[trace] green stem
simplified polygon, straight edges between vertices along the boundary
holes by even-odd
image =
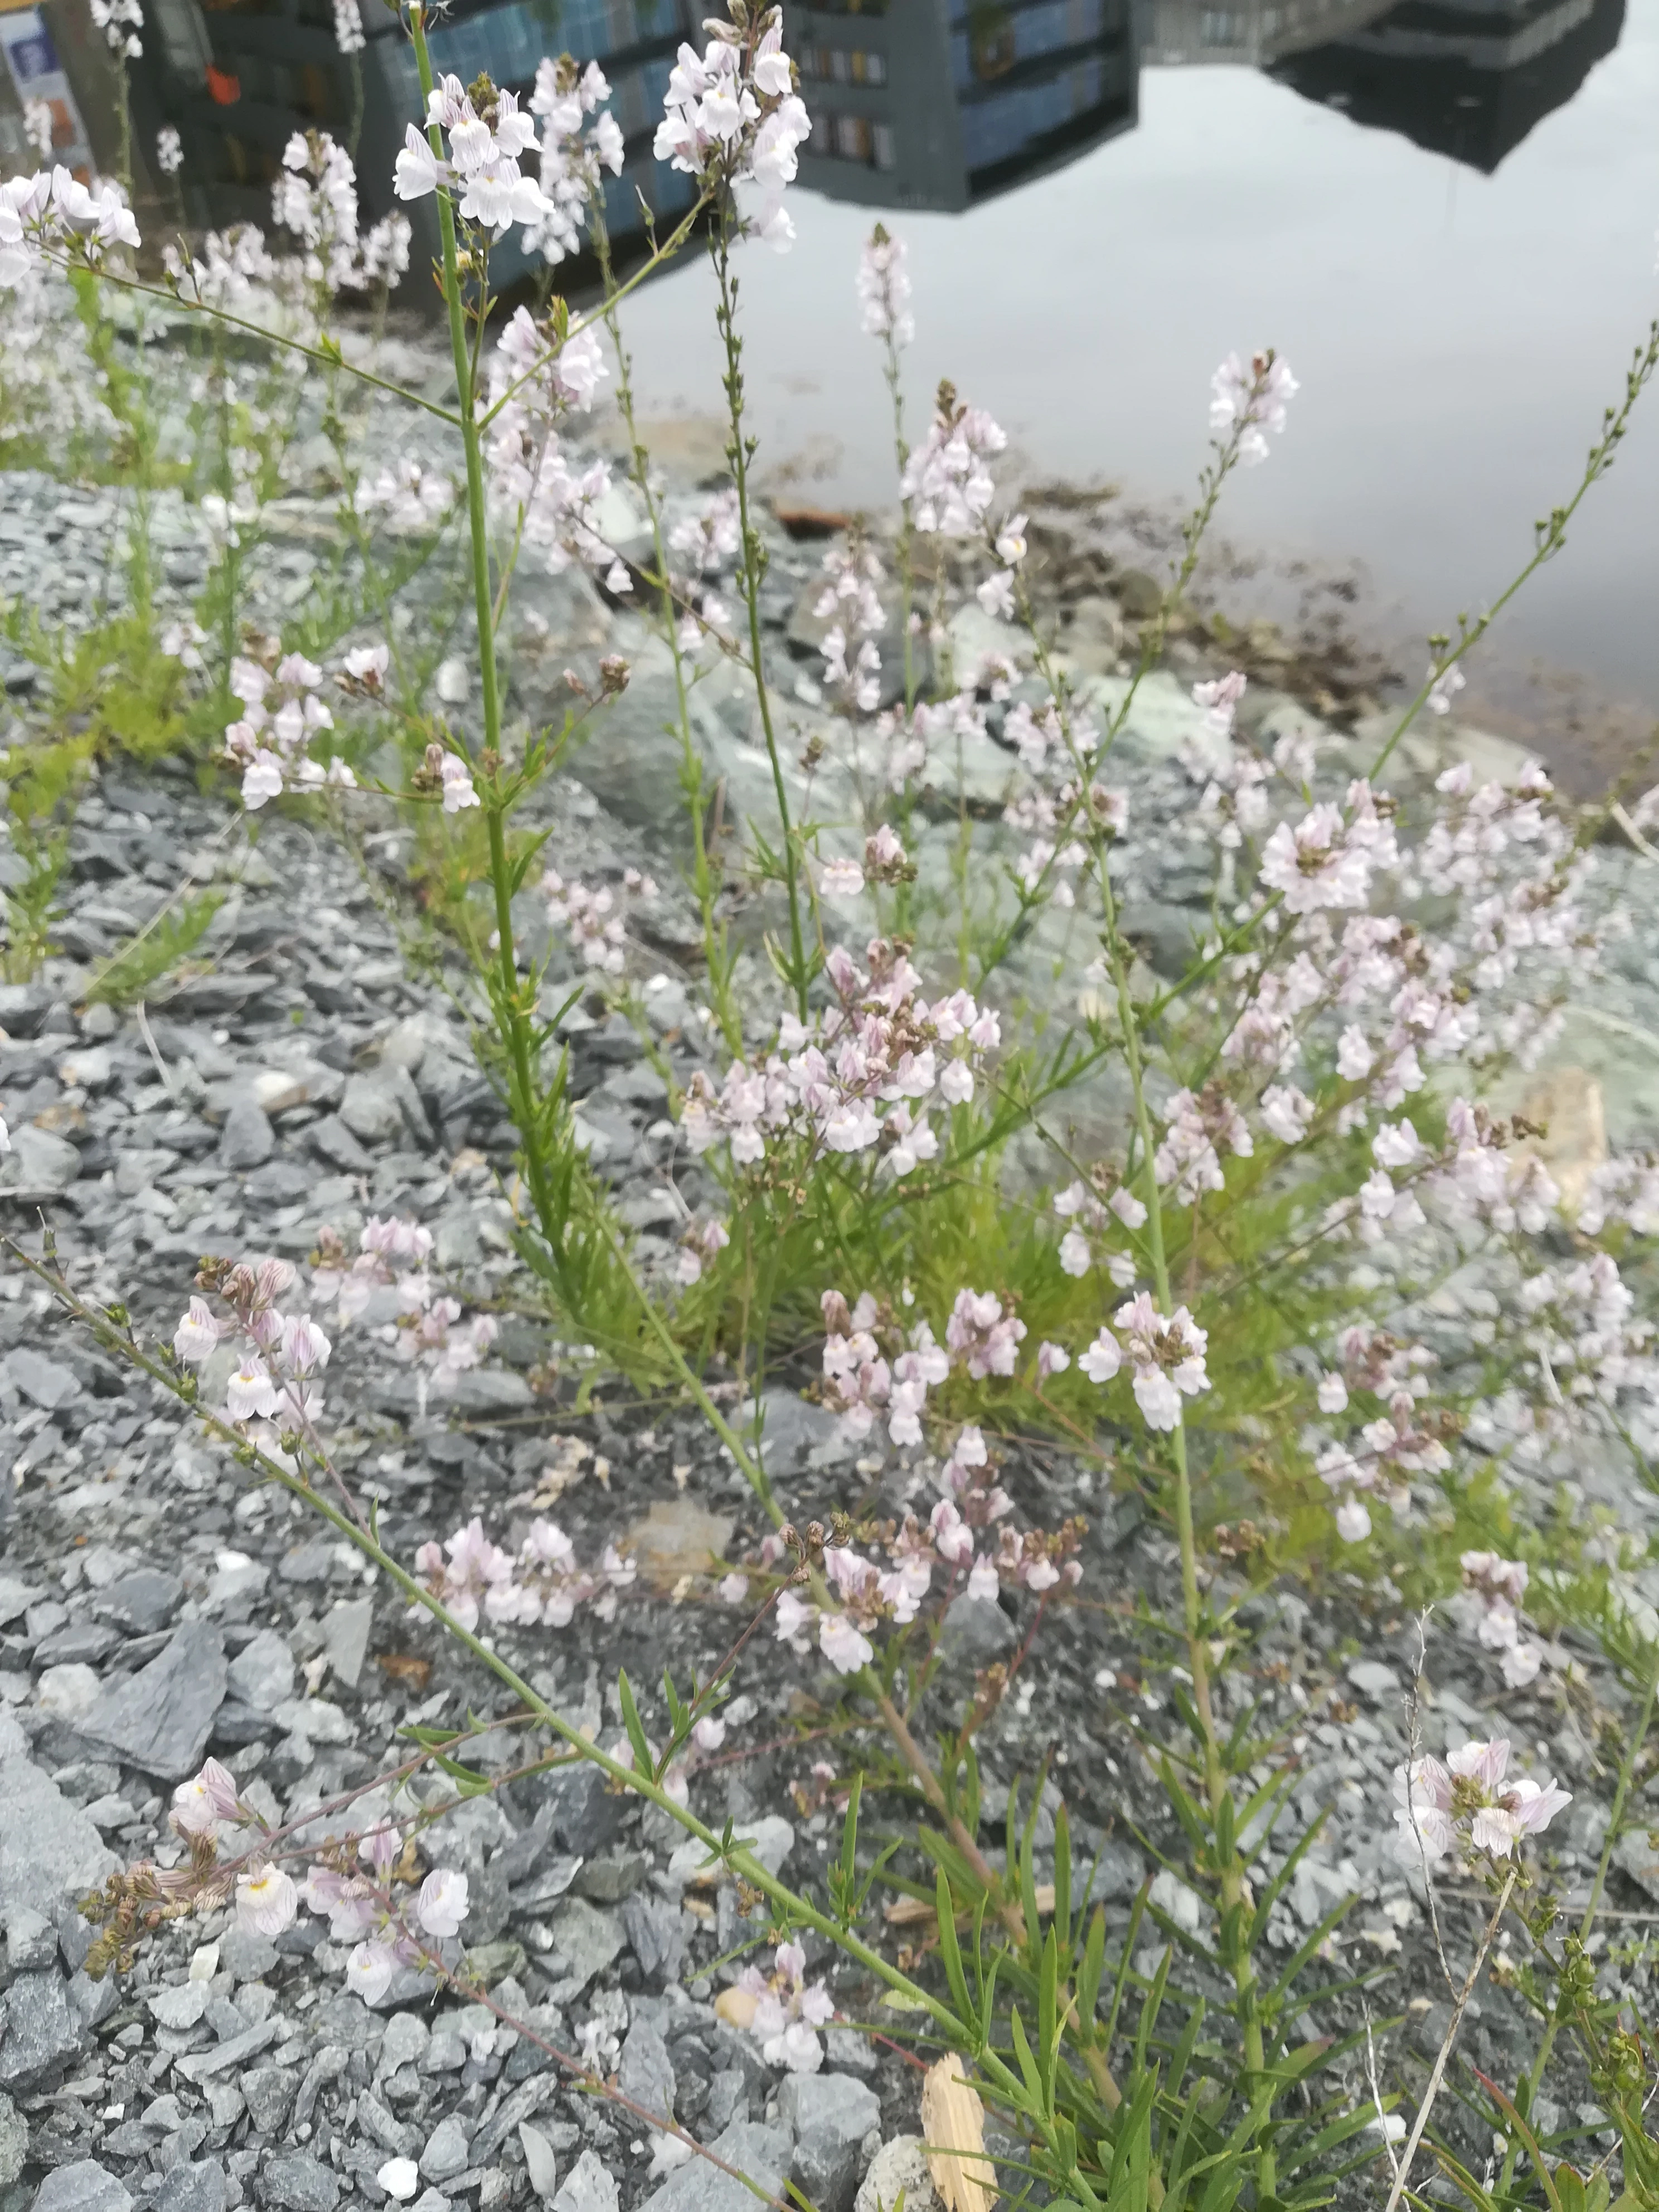
[[[518,974],[511,906],[512,885],[504,812],[499,793],[501,710],[483,465],[475,401],[475,366],[467,336],[453,210],[448,193],[440,187],[436,196],[442,255],[443,283],[466,469],[467,503],[488,783],[483,796],[496,932],[496,1023],[508,1061],[514,1118],[521,1135],[526,1173],[543,1239],[562,1276],[565,1214],[556,1196],[538,1125],[536,1074],[532,1057],[533,985],[529,1006]],[[428,101],[434,85],[421,6],[418,0],[410,9],[410,23],[423,100]],[[434,122],[427,131],[435,157],[443,158],[442,129]]]
[[[719,886],[708,850],[702,791],[702,759],[692,736],[685,658],[679,644],[660,503],[652,485],[647,453],[638,431],[629,357],[623,341],[603,204],[596,202],[592,225],[605,293],[604,313],[617,362],[617,404],[628,434],[632,477],[645,506],[651,530],[664,639],[671,656],[675,686],[677,720],[682,746],[681,782],[685,793],[693,843],[693,884],[702,921],[705,963],[714,1011],[729,1048],[739,1058],[743,1052],[742,1023],[732,994],[732,962],[714,907]]]
[[[742,579],[748,617],[752,668],[763,736],[770,765],[782,840],[782,862],[789,914],[790,951],[784,977],[795,996],[797,1014],[803,1023],[807,1019],[810,976],[802,921],[799,876],[799,862],[763,665],[760,592],[765,555],[751,517],[749,465],[755,447],[743,428],[742,343],[736,321],[738,285],[731,267],[730,213],[723,209],[710,241],[720,293],[716,320],[725,345],[726,368],[723,380],[727,397],[731,438],[727,451],[738,496],[742,546]]]
[[[1616,1845],[1620,1837],[1622,1818],[1638,1759],[1646,1741],[1659,1692],[1659,1643],[1653,1645],[1638,1723],[1628,1735],[1620,1768],[1604,1845],[1579,1925],[1580,1938],[1586,1941],[1591,1934]],[[1525,2097],[1517,2096],[1516,2104],[1528,2120],[1561,2025],[1558,2012],[1551,2017],[1524,2081]],[[1511,2136],[1496,2193],[1502,2202],[1510,2185],[1521,2146]]]

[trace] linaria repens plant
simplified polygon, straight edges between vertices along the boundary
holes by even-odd
[[[127,683],[149,685],[151,747],[196,735],[250,815],[325,808],[349,838],[356,809],[391,805],[414,827],[437,905],[474,966],[468,1011],[518,1138],[518,1252],[548,1314],[592,1363],[695,1401],[752,1488],[773,1532],[703,1593],[732,1622],[730,1648],[702,1682],[667,1680],[649,1735],[634,1686],[618,1682],[620,1733],[592,1741],[538,1696],[491,1640],[492,1628],[555,1632],[635,1601],[633,1561],[614,1542],[588,1559],[544,1516],[515,1537],[471,1516],[401,1561],[331,1453],[323,1379],[338,1334],[380,1299],[390,1352],[437,1401],[492,1339],[446,1288],[418,1224],[372,1222],[358,1250],[321,1240],[306,1280],[283,1262],[205,1261],[169,1341],[147,1342],[40,1253],[13,1249],[107,1347],[185,1402],[255,1480],[283,1487],[422,1608],[520,1701],[517,1772],[586,1759],[741,1885],[751,1958],[736,1987],[769,2064],[810,2070],[836,2004],[799,1938],[854,1961],[925,2051],[956,2054],[1013,2145],[1004,2179],[1069,2209],[1327,2203],[1382,2178],[1390,2204],[1413,2195],[1472,1972],[1408,2132],[1378,2086],[1351,2001],[1371,1976],[1327,1972],[1341,1901],[1282,1954],[1276,1915],[1319,1824],[1282,1839],[1297,1759],[1286,1729],[1240,1690],[1250,1632],[1244,1600],[1278,1570],[1327,1561],[1459,1607],[1517,1690],[1546,1666],[1564,1621],[1590,1626],[1638,1699],[1601,1870],[1579,1930],[1560,1936],[1534,1869],[1537,1839],[1565,1801],[1511,1746],[1475,1742],[1401,1768],[1400,1842],[1432,1906],[1455,1868],[1495,1900],[1475,1971],[1512,1919],[1527,1955],[1507,1971],[1540,2025],[1526,2075],[1481,2092],[1506,2133],[1501,2167],[1482,2181],[1437,2145],[1443,2175],[1479,2206],[1607,2204],[1607,2178],[1558,2166],[1529,2116],[1564,2033],[1619,2130],[1631,2207],[1659,2203],[1645,2026],[1600,1989],[1585,1944],[1651,1717],[1659,1631],[1633,1591],[1636,1559],[1615,1542],[1572,1559],[1494,1510],[1506,1465],[1547,1470],[1583,1439],[1651,1486],[1659,1448],[1659,1367],[1628,1262],[1659,1233],[1659,1170],[1615,1159],[1567,1205],[1525,1115],[1486,1103],[1495,1079],[1545,1050],[1561,1010],[1621,916],[1598,894],[1595,818],[1578,819],[1540,767],[1503,786],[1446,768],[1429,793],[1396,795],[1384,779],[1419,712],[1444,714],[1487,623],[1560,548],[1659,362],[1659,325],[1636,355],[1570,501],[1540,525],[1531,557],[1479,619],[1436,640],[1419,692],[1369,760],[1334,778],[1311,738],[1291,730],[1264,752],[1245,733],[1246,672],[1220,669],[1192,690],[1192,823],[1214,869],[1208,924],[1178,974],[1157,974],[1126,929],[1123,856],[1135,829],[1115,750],[1190,584],[1232,474],[1288,435],[1297,386],[1272,350],[1216,370],[1209,458],[1159,611],[1119,675],[1080,681],[1045,635],[1028,515],[998,485],[1006,439],[947,383],[914,442],[904,427],[903,353],[913,331],[903,245],[878,227],[857,274],[892,398],[901,526],[834,546],[815,589],[823,726],[793,762],[763,649],[766,552],[745,409],[740,292],[787,245],[789,188],[809,124],[776,13],[733,1],[681,49],[656,155],[690,178],[694,204],[625,283],[611,270],[602,191],[622,143],[598,70],[550,58],[526,103],[483,81],[433,76],[424,9],[407,7],[424,105],[397,158],[395,192],[432,203],[456,399],[410,401],[338,311],[404,272],[410,230],[399,219],[361,236],[349,153],[322,134],[289,148],[275,217],[299,242],[276,257],[250,231],[167,248],[162,273],[139,274],[134,216],[58,170],[0,185],[8,356],[60,348],[70,373],[8,385],[13,441],[67,429],[134,490]],[[503,723],[503,616],[524,563],[586,568],[659,629],[676,703],[711,1061],[672,1101],[718,1212],[690,1219],[670,1267],[645,1267],[583,1155],[560,1024],[573,1005],[523,940],[533,892],[583,980],[634,1014],[632,903],[656,888],[545,869],[535,801],[589,727],[602,731],[630,677],[625,663],[576,678],[563,726],[515,743]],[[1062,1806],[1049,1852],[1012,1795],[1001,1851],[980,1838],[975,1748],[1012,1670],[994,1666],[950,1698],[939,1644],[957,1599],[997,1599],[1032,1633],[1085,1600],[1085,1528],[1031,1527],[1000,1480],[1006,1437],[1019,1427],[1109,1463],[1164,1516],[1176,1539],[1180,1604],[1140,1623],[1169,1692],[1139,1741],[1182,1838],[1173,1891],[1154,1884],[1110,1939]],[[458,1800],[501,1786],[466,1732],[415,1728],[409,1759],[323,1809],[338,1829],[320,1846],[270,1826],[213,1761],[175,1794],[185,1858],[112,1878],[94,1966],[118,1972],[158,1921],[234,1901],[265,1934],[305,1909],[350,1946],[347,1984],[377,2001],[402,1977],[465,1987],[466,1881],[427,1840]],[[799,1887],[701,1812],[700,1768],[740,1724],[745,1666],[823,1662],[839,1685],[834,1759],[812,1777],[843,1814],[840,1848]],[[677,514],[638,426],[623,310],[632,288],[679,254],[709,254],[724,358],[729,484]],[[249,638],[247,568],[280,480],[302,382],[320,369],[361,587],[294,633]],[[908,1459],[904,1517],[789,1520],[773,1492],[763,1429],[728,1408],[806,1341],[819,1395],[848,1437]],[[696,686],[721,667],[750,687],[771,814],[714,829],[692,715]],[[191,481],[216,566],[196,619],[152,639],[144,494]],[[1508,1328],[1445,1375],[1414,1302],[1478,1253],[1508,1287]],[[519,228],[550,270],[586,237],[605,273],[593,313],[502,313],[491,256]],[[471,625],[413,655],[390,621],[394,597],[455,520],[471,587]],[[205,465],[168,457],[143,317],[185,318],[198,334]],[[643,523],[628,559],[606,538],[610,474],[579,445],[602,392],[615,395]],[[362,465],[354,385],[422,409],[458,478],[414,444]],[[994,746],[1012,779],[988,860],[976,852],[964,754]],[[138,332],[141,370],[94,385],[112,314]],[[594,2037],[559,2063],[625,2105]],[[879,1906],[896,1897],[927,1939],[901,1955]],[[994,649],[966,648],[953,600],[999,624]],[[1064,976],[1063,1018],[1036,1019],[1031,980]],[[206,1403],[212,1355],[234,1340],[240,1363]],[[714,2156],[664,2114],[640,2113],[691,2154]],[[50,853],[27,927],[49,933]],[[118,713],[80,756],[132,734]]]

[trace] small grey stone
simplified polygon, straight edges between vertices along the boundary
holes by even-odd
[[[43,1595],[39,1588],[11,1575],[0,1575],[0,1626],[6,1626],[27,1611]]]
[[[976,1669],[988,1665],[1008,1651],[1018,1639],[1015,1626],[994,1599],[972,1597],[964,1593],[951,1602],[944,1616],[939,1641],[940,1653],[952,1667]]]
[[[573,1897],[563,1901],[550,1918],[557,1963],[563,1969],[560,1985],[550,1993],[556,1998],[574,1996],[618,1956],[626,1941],[618,1915]]]
[[[38,1407],[51,1413],[72,1402],[81,1395],[82,1385],[72,1371],[27,1346],[19,1346],[8,1355],[3,1364],[8,1378],[22,1395]]]
[[[295,1660],[287,1639],[276,1630],[268,1628],[260,1630],[228,1665],[227,1680],[228,1692],[245,1705],[259,1713],[269,1713],[292,1696],[295,1675]]]
[[[35,1662],[43,1666],[63,1664],[95,1664],[112,1652],[119,1639],[117,1631],[108,1625],[81,1616],[41,1638],[35,1650]]]
[[[635,2015],[623,2045],[618,2079],[621,2091],[647,2113],[665,2121],[673,2118],[675,2084],[673,2066],[665,2043],[658,2030],[641,2015]]]
[[[58,1934],[54,1921],[28,1904],[20,1901],[11,1905],[5,1913],[7,1963],[13,1974],[43,1970],[57,1963]]]
[[[236,2073],[245,2061],[272,2045],[284,2031],[284,2023],[274,2017],[248,2028],[242,2034],[231,2036],[212,2051],[197,2053],[177,2061],[176,2071],[186,2080],[199,2083],[220,2075]]]
[[[82,1723],[82,1732],[119,1751],[126,1761],[158,1778],[176,1782],[198,1768],[214,1718],[225,1696],[227,1672],[222,1633],[212,1623],[194,1621],[181,1626],[156,1659],[120,1686],[103,1695]]]
[[[421,2172],[428,2180],[438,2184],[465,2170],[468,2161],[470,2137],[460,2117],[453,2113],[439,2122],[428,2137],[418,2161]]]
[[[659,2212],[749,2212],[755,2202],[751,2189],[708,2160],[695,2157],[675,2172],[644,2203]],[[790,2166],[791,2141],[784,2130],[737,2118],[709,2147],[714,2154],[771,2197],[780,2196]]]
[[[267,1115],[253,1098],[244,1097],[233,1104],[226,1116],[219,1151],[220,1164],[228,1170],[238,1171],[256,1169],[269,1160],[275,1148],[275,1133]]]
[[[902,2191],[907,2212],[939,2212],[939,2203],[933,2186],[922,2137],[901,2135],[883,2144],[872,2160],[855,2197],[855,2212],[894,2212]]]
[[[0,2093],[0,2188],[8,2188],[19,2179],[27,2157],[28,2146],[28,2128],[9,2097]]]
[[[284,2067],[270,2066],[252,2069],[239,2077],[239,2084],[252,2127],[261,2135],[278,2136],[286,2125],[297,2087],[295,2075]]]
[[[225,2170],[217,2160],[210,2158],[194,2163],[183,2160],[167,2171],[149,2203],[149,2212],[224,2212],[228,2188]]]
[[[157,2024],[176,2032],[185,2031],[200,2021],[207,2009],[211,1991],[206,1981],[189,1981],[161,1988],[149,1996],[147,2004]]]
[[[258,1982],[274,1967],[277,1955],[273,1941],[251,1929],[243,1929],[234,1923],[220,1940],[221,1966],[239,1983]]]
[[[10,1150],[0,1157],[0,1194],[11,1200],[27,1204],[41,1203],[63,1195],[78,1177],[81,1167],[80,1153],[70,1140],[28,1122],[12,1127]]]
[[[283,2208],[284,2212],[332,2212],[339,2196],[341,2185],[338,2177],[316,2158],[305,2151],[293,2150],[269,2156],[258,2178],[258,2191],[266,2202]]]
[[[411,2156],[419,2141],[414,2130],[399,2123],[371,2090],[365,2089],[357,2094],[357,2122],[386,2151],[398,2156]]]
[[[546,2136],[528,2121],[520,2123],[518,2132],[532,2188],[538,2197],[544,2202],[554,2201],[557,2188],[557,2171],[555,2153]]]
[[[85,1896],[88,1889],[98,1889],[119,1863],[84,1814],[29,1759],[0,1759],[0,1912],[27,1904],[49,1918],[65,1896]]]
[[[594,2149],[584,2149],[553,2200],[552,2212],[617,2212],[619,2196],[617,2182]]]
[[[724,2130],[738,2114],[747,2110],[747,2081],[742,2068],[732,2067],[717,2071],[710,2079],[702,2118],[709,2132],[717,2134]]]
[[[333,1562],[332,1547],[322,1539],[314,1539],[294,1547],[283,1557],[278,1571],[284,1580],[296,1583],[326,1583]]]
[[[857,2184],[860,2145],[870,2130],[880,2124],[880,2102],[872,2087],[844,2073],[787,2075],[778,2094],[779,2116],[796,2136],[791,2176],[818,2212],[849,2212]]]
[[[405,2065],[417,2063],[427,2049],[431,2030],[418,2013],[396,2013],[388,2019],[380,2052],[380,2071],[386,2075]]]
[[[350,1686],[356,1686],[366,1659],[374,1613],[373,1599],[365,1598],[335,1605],[321,1624],[322,1642],[334,1674]]]
[[[13,2091],[33,2089],[63,2069],[83,2048],[89,2037],[84,2023],[70,2004],[64,1981],[55,1970],[19,1976],[7,1995],[6,2033],[0,2045],[0,2087]]]
[[[1361,1658],[1351,1662],[1346,1669],[1347,1680],[1374,1702],[1385,1704],[1398,1701],[1402,1692],[1402,1685],[1398,1670],[1382,1662]]]
[[[96,2161],[88,2158],[61,2166],[46,2177],[35,2195],[30,2212],[128,2212],[133,2199],[121,2181]]]
[[[379,1068],[352,1075],[347,1081],[339,1109],[339,1118],[349,1132],[367,1144],[383,1144],[402,1138],[427,1149],[432,1142],[432,1133],[426,1110],[407,1067],[383,1063]]]
[[[678,1980],[687,1944],[683,1911],[677,1902],[654,1899],[637,1892],[624,1898],[621,1910],[623,1927],[641,1968],[648,1981],[667,1983]]]
[[[95,1600],[94,1608],[100,1617],[135,1635],[156,1633],[173,1617],[183,1598],[183,1584],[177,1577],[146,1567],[112,1583]]]
[[[350,1175],[371,1171],[374,1161],[337,1115],[330,1114],[319,1119],[307,1128],[305,1135],[313,1150],[329,1164]]]
[[[36,1700],[41,1711],[55,1718],[78,1725],[99,1703],[102,1692],[100,1679],[94,1668],[83,1662],[66,1662],[44,1668],[36,1683]]]
[[[605,1774],[586,1759],[577,1765],[554,1770],[538,1778],[540,1787],[534,1794],[553,1808],[553,1835],[560,1849],[582,1857],[591,1856],[615,1836],[621,1823],[623,1801],[607,1790]]]
[[[1105,1903],[1127,1902],[1136,1894],[1146,1877],[1146,1863],[1137,1849],[1109,1838],[1101,1844],[1092,1898]]]

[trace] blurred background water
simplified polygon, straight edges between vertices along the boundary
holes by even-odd
[[[941,374],[999,416],[1014,443],[1006,477],[1118,485],[1114,513],[1155,568],[1159,530],[1203,459],[1208,373],[1229,349],[1276,344],[1304,386],[1272,460],[1229,494],[1230,591],[1287,619],[1315,583],[1333,589],[1356,626],[1414,677],[1422,635],[1497,592],[1529,548],[1532,520],[1566,494],[1659,299],[1659,0],[861,0],[807,8],[786,0],[787,33],[817,125],[793,206],[799,240],[787,258],[756,248],[744,281],[750,392],[769,481],[829,507],[878,503],[891,494],[890,440],[875,345],[860,335],[852,286],[860,243],[878,213],[909,244],[918,332],[909,359],[914,430]],[[180,210],[143,163],[164,119],[184,136],[183,212],[196,223],[268,219],[269,182],[294,128],[357,134],[366,216],[386,211],[392,155],[416,103],[411,58],[392,17],[365,0],[366,52],[348,63],[335,47],[332,0],[147,0],[146,52],[132,81],[139,195],[164,222]],[[1480,659],[1471,704],[1502,727],[1572,729],[1592,751],[1631,744],[1659,712],[1659,428],[1639,414],[1618,467],[1587,503],[1569,547]],[[676,45],[702,12],[698,0],[456,0],[433,38],[438,65],[527,88],[540,53],[565,48],[604,63],[629,151],[610,211],[625,242],[639,190],[671,217],[687,183],[653,163],[649,143]],[[697,450],[696,425],[719,401],[709,274],[696,252],[630,301],[626,322],[646,411]],[[55,70],[61,148],[73,157],[109,161],[108,70],[80,0],[0,9],[11,164],[30,71]]]

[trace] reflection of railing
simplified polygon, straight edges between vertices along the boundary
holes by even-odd
[[[1289,54],[1353,33],[1388,11],[1394,0],[1155,0],[1142,18],[1141,59],[1150,66],[1172,66],[1202,64],[1264,67]]]

